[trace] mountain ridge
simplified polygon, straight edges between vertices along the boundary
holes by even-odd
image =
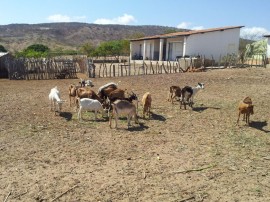
[[[105,25],[88,23],[70,22],[64,23],[50,23],[28,24],[18,24],[0,25],[0,45],[3,45],[8,51],[13,52],[20,51],[24,49],[33,44],[37,44],[37,43],[45,45],[54,50],[59,49],[71,50],[75,50],[84,44],[89,42],[97,46],[100,42],[113,40],[130,39],[131,36],[137,33],[143,34],[145,36],[149,36],[166,33],[169,30],[181,31],[185,31],[185,29],[180,29],[173,27],[153,25]]]

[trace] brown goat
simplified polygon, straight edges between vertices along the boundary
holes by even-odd
[[[71,84],[69,87],[69,94],[70,106],[71,108],[71,99],[73,96],[73,104],[75,104],[75,101],[77,93],[78,86]]]
[[[101,103],[103,103],[103,100],[92,90],[88,88],[78,88],[76,92],[77,92],[77,97],[81,99],[84,98],[88,98],[97,100]],[[78,108],[79,107],[77,98],[76,100],[76,104]]]
[[[108,97],[111,102],[113,102],[118,99],[124,99],[125,97],[125,90],[119,89],[118,88],[109,93]]]
[[[239,123],[240,115],[243,114],[243,120],[247,123],[245,124],[249,125],[250,117],[250,115],[254,114],[254,105],[252,105],[252,102],[250,97],[246,97],[243,101],[241,101],[238,108],[239,112],[238,114],[237,125],[239,125]]]
[[[168,100],[169,101],[171,101],[173,105],[173,100],[177,97],[180,99],[181,95],[181,88],[178,86],[171,86],[170,89]]]
[[[152,100],[151,96],[152,95],[148,92],[144,94],[142,98],[143,112],[143,118],[145,118],[145,112],[147,116],[148,114],[148,118],[150,118],[150,112]]]
[[[103,85],[105,86],[100,87],[98,91],[98,95],[101,99],[106,100],[110,93],[116,89],[117,89],[117,84],[113,83],[109,83],[107,84]]]

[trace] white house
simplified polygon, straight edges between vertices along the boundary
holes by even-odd
[[[265,35],[264,37],[268,38],[267,39],[267,57],[269,61],[270,59],[270,35]]]
[[[182,57],[189,57],[201,55],[205,57],[210,59],[219,60],[220,56],[224,56],[228,54],[236,54],[238,53],[240,34],[240,29],[244,26],[227,26],[229,27],[214,28],[210,29],[198,30],[193,30],[186,32],[179,32],[167,34],[146,37],[135,39],[130,40],[130,60],[143,60],[166,61],[172,61]]]

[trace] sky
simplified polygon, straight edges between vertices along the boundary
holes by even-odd
[[[94,0],[26,0],[1,0],[0,8],[0,25],[17,24],[31,24],[61,22],[79,22],[101,24],[143,25],[156,25],[181,28],[190,29],[202,29],[215,28],[227,26],[244,26],[241,30],[241,35],[247,38],[249,36],[254,37],[270,34],[270,0]]]

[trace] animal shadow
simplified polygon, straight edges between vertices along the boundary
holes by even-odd
[[[196,112],[202,112],[206,110],[207,109],[214,109],[218,110],[221,108],[215,107],[210,107],[203,106],[199,107],[194,107],[192,110]]]
[[[59,116],[64,118],[68,121],[70,121],[72,118],[72,113],[68,112],[61,112],[59,115]]]
[[[152,112],[151,113],[150,119],[154,120],[163,121],[163,122],[167,120],[166,119],[164,116],[157,114],[156,114]]]
[[[266,133],[270,133],[270,131],[268,130],[263,129],[266,125],[267,127],[267,121],[251,121],[249,125],[249,126],[257,129],[262,131]]]
[[[150,128],[142,123],[138,123],[140,124],[136,124],[136,127],[135,125],[127,129],[127,130],[132,132],[135,131],[142,131],[147,129]]]

